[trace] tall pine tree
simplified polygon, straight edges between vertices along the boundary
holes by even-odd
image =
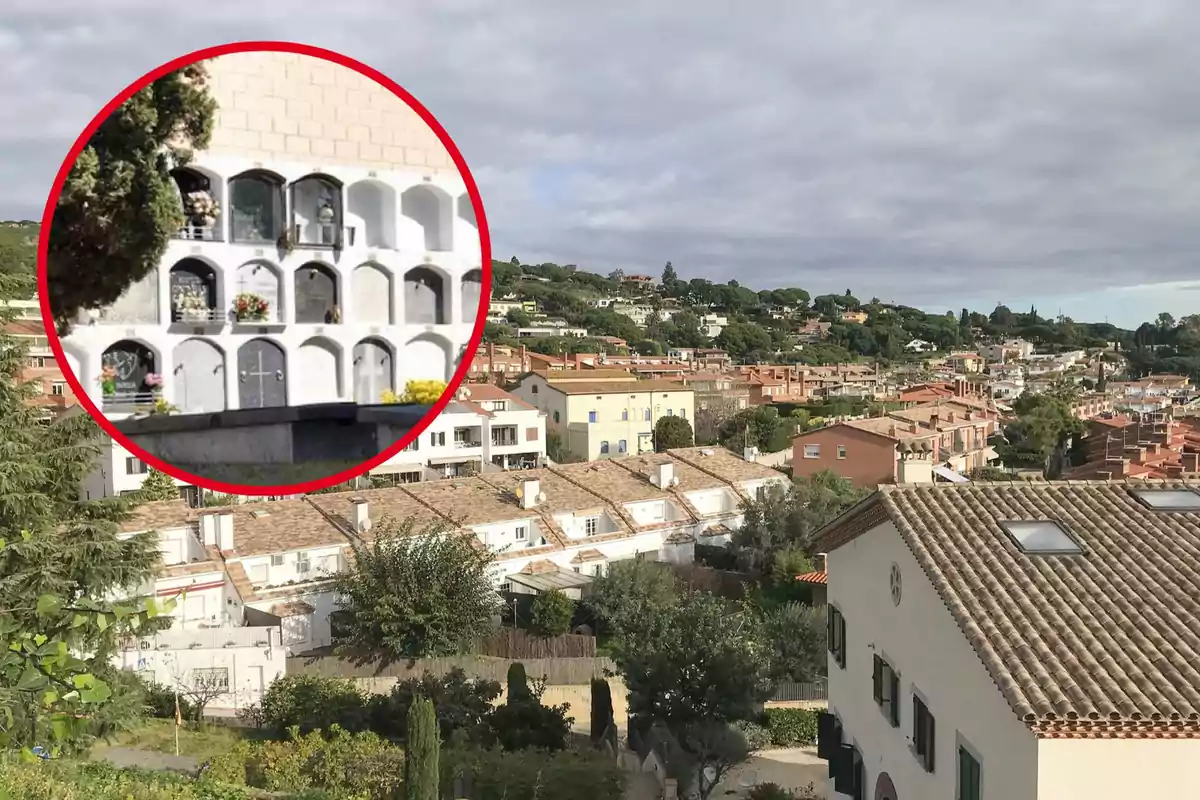
[[[404,785],[406,800],[439,800],[439,750],[438,727],[433,703],[422,695],[414,698],[408,712],[405,748],[405,772]]]
[[[129,518],[134,500],[121,498],[85,502],[79,499],[79,486],[93,469],[100,452],[101,430],[87,414],[72,414],[44,424],[27,402],[33,389],[22,377],[28,353],[22,341],[0,330],[0,654],[0,748],[57,742],[70,747],[94,733],[100,705],[113,699],[113,689],[99,677],[113,672],[107,663],[120,634],[147,622],[158,610],[135,601],[114,609],[99,602],[110,595],[135,597],[137,588],[153,575],[159,556],[156,536],[149,534],[119,539],[120,524]],[[13,320],[8,300],[29,295],[26,279],[0,271],[0,324]]]

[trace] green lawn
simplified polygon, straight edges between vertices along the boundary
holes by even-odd
[[[179,731],[179,755],[196,759],[201,762],[206,761],[215,755],[225,752],[238,740],[257,734],[252,730],[208,723],[186,723]],[[175,754],[175,725],[172,719],[148,719],[145,724],[132,731],[118,735],[111,742],[101,743],[92,749],[92,758],[102,758],[105,750],[117,747],[143,750],[171,754]]]

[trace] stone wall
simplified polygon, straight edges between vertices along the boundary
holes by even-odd
[[[210,92],[220,105],[209,152],[246,157],[267,163],[282,160],[312,164],[316,173],[325,162],[383,170],[417,169],[428,175],[457,174],[451,158],[433,131],[406,103],[383,86],[353,70],[319,59],[292,53],[254,52],[225,55],[209,61]]]

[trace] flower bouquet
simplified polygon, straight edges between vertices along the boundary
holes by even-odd
[[[161,390],[164,382],[162,375],[155,373],[148,373],[143,380],[143,384],[152,392],[156,393]]]
[[[194,225],[203,227],[212,226],[220,212],[219,205],[207,190],[189,192],[184,201],[185,211]]]
[[[176,311],[184,321],[201,321],[207,319],[211,311],[208,300],[207,293],[200,289],[193,287],[182,289],[177,293],[173,304]]]
[[[234,299],[234,310],[238,321],[266,321],[269,307],[268,301],[259,295],[252,293],[241,293]]]
[[[117,377],[116,370],[110,366],[104,366],[97,380],[102,390],[103,396],[110,396],[114,395],[116,391]]]

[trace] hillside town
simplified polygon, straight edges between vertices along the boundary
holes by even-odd
[[[118,537],[154,536],[159,564],[143,581],[143,595],[175,601],[165,630],[122,637],[110,659],[150,684],[203,702],[203,714],[220,719],[258,714],[286,681],[377,680],[345,660],[352,610],[346,586],[378,539],[456,531],[488,555],[483,585],[498,598],[483,653],[546,665],[549,695],[579,710],[596,701],[593,663],[629,664],[618,641],[647,633],[615,616],[643,590],[630,585],[665,570],[689,614],[699,600],[750,603],[764,616],[762,689],[744,688],[764,716],[759,743],[737,756],[711,754],[691,779],[670,722],[638,716],[631,697],[607,734],[572,711],[579,735],[607,744],[633,782],[664,798],[705,781],[703,770],[714,765],[723,786],[757,775],[806,796],[862,796],[866,754],[898,747],[874,728],[915,724],[922,750],[871,781],[967,798],[986,758],[991,787],[1015,776],[1002,796],[1031,797],[1028,781],[1059,788],[1079,785],[1072,759],[1102,759],[1114,737],[1185,737],[1199,725],[1193,664],[1187,657],[1156,667],[1164,699],[1128,704],[1119,684],[1099,684],[1071,707],[1080,720],[1105,707],[1108,729],[1092,724],[1080,748],[1068,747],[1075,719],[1029,694],[1045,684],[1018,683],[998,695],[992,684],[1020,666],[1000,638],[954,639],[954,626],[981,625],[993,594],[983,571],[1037,562],[1049,570],[1037,582],[1006,585],[1005,597],[1077,619],[1067,646],[1045,619],[1028,621],[1030,641],[1057,654],[1056,681],[1083,681],[1087,663],[1132,656],[1110,648],[1112,625],[1143,599],[1124,549],[1111,549],[1113,525],[1154,540],[1140,551],[1140,569],[1154,569],[1165,596],[1195,597],[1194,569],[1171,570],[1168,553],[1200,542],[1200,395],[1189,374],[1143,373],[1147,356],[1185,363],[1200,335],[1196,317],[1157,332],[1172,344],[1142,344],[1144,333],[1117,330],[1064,345],[1019,333],[1030,321],[1000,326],[1001,311],[958,333],[973,346],[904,348],[904,354],[807,364],[807,349],[835,348],[840,327],[921,313],[876,303],[849,311],[806,311],[796,289],[785,305],[738,311],[715,305],[678,312],[723,320],[727,326],[693,347],[645,345],[664,302],[662,283],[651,279],[625,290],[654,311],[633,325],[643,339],[605,337],[596,351],[537,352],[547,337],[485,342],[474,356],[471,375],[442,415],[410,446],[356,482],[315,494],[266,497],[218,496],[155,472],[107,438],[79,486],[80,500],[123,498],[134,503]],[[27,349],[20,375],[33,386],[27,409],[45,424],[75,416],[72,397],[47,345],[36,301],[13,300],[3,334]],[[739,315],[764,315],[813,337],[772,359],[730,354],[724,333]],[[936,663],[904,644],[903,630],[933,624],[946,660]],[[515,308],[537,320],[539,305],[516,288],[492,304],[491,315],[509,326]],[[1191,602],[1162,611],[1159,640],[1188,653],[1180,614]],[[1073,587],[1077,570],[1110,589],[1103,609]],[[870,667],[883,717],[867,714],[857,678]],[[1183,761],[1163,771],[1162,791],[1188,785]],[[1146,745],[1125,760],[1188,758],[1189,750],[1160,756]],[[969,778],[934,771],[935,757],[963,764]],[[634,676],[602,679],[615,704]],[[900,697],[899,674],[913,681],[913,721]],[[930,709],[959,731],[935,740]],[[552,632],[539,620],[555,602],[566,609]],[[810,719],[812,732],[792,739],[777,729]],[[1113,766],[1095,784],[1135,780]],[[957,689],[940,695],[951,662]],[[968,702],[989,714],[954,717]],[[994,535],[977,527],[985,519],[997,519]],[[973,572],[936,573],[969,563]]]

